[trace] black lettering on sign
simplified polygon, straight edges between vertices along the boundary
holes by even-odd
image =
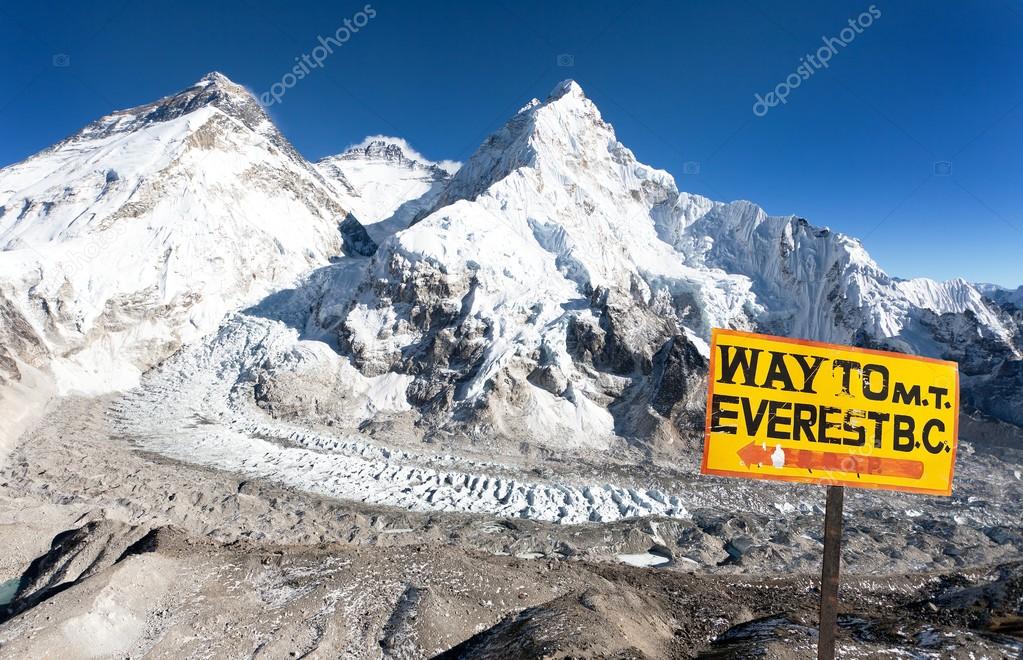
[[[737,429],[735,426],[723,425],[721,419],[738,419],[738,410],[726,410],[721,408],[721,404],[737,404],[739,401],[739,397],[719,394],[714,394],[712,399],[711,422],[711,431],[729,434],[737,434]]]
[[[941,409],[943,404],[943,399],[948,393],[948,389],[946,388],[935,386],[929,386],[928,391],[935,396],[935,400],[934,407],[937,409]],[[951,407],[950,402],[944,401],[944,407],[947,408]]]
[[[719,382],[727,384],[734,384],[736,372],[741,370],[743,375],[743,384],[755,386],[756,369],[761,349],[751,349],[726,345],[719,345],[721,357],[722,374]]]
[[[828,415],[838,415],[842,413],[841,409],[827,406],[823,406],[820,411],[819,422],[819,431],[818,436],[819,442],[837,444],[841,443],[841,438],[834,436],[828,436],[828,430],[841,428],[842,423],[838,421],[829,421]]]
[[[794,403],[793,415],[794,440],[799,441],[805,435],[810,442],[816,442],[814,428],[818,414],[818,409],[816,405],[801,403]]]
[[[749,436],[755,436],[763,421],[768,407],[768,400],[760,400],[755,414],[753,413],[750,399],[744,397],[741,401],[746,428]]]
[[[846,394],[850,394],[851,384],[851,372],[860,370],[860,363],[851,360],[839,359],[835,359],[833,362],[833,366],[842,370],[842,391]]]
[[[922,397],[920,385],[914,385],[908,389],[903,383],[896,381],[893,388],[893,394],[892,399],[893,403],[904,403],[909,405],[922,406]]]
[[[887,368],[882,365],[872,364],[865,364],[862,369],[862,386],[863,396],[868,399],[876,401],[882,401],[887,400],[889,391],[889,372]],[[872,390],[871,383],[871,375],[875,373],[879,374],[881,378],[881,389],[877,391]]]
[[[866,417],[865,412],[858,410],[847,410],[844,415],[843,428],[844,432],[856,434],[854,438],[846,437],[843,441],[844,445],[861,447],[865,445],[866,437],[866,428],[861,424],[857,423],[853,424],[853,419],[862,419]]]
[[[792,356],[800,366],[803,374],[803,386],[800,390],[804,393],[816,394],[816,392],[813,388],[814,382],[819,372],[821,366],[826,358],[819,356],[806,356],[798,354],[792,354]]]
[[[874,448],[880,449],[882,446],[882,436],[884,423],[889,420],[890,416],[888,413],[884,413],[873,411],[869,411],[867,414],[867,418],[875,422],[874,433]]]
[[[780,416],[779,410],[790,410],[793,404],[789,402],[769,401],[769,420],[766,435],[772,439],[785,440],[791,437],[791,433],[779,429],[779,425],[786,425],[791,424],[791,418]]]
[[[893,416],[894,430],[893,449],[897,451],[908,452],[914,448],[914,436],[915,422],[912,416],[897,414]]]
[[[773,386],[776,382],[781,384],[780,390],[793,392],[797,391],[793,384],[784,360],[785,354],[771,351],[771,360],[765,380],[762,387],[772,389],[780,389]]]
[[[932,429],[936,427],[939,432],[945,432],[945,426],[943,422],[937,419],[929,419],[924,425],[922,431],[922,441],[925,448],[929,453],[938,454],[945,450],[946,447],[944,441],[938,441],[937,444],[931,444],[930,435]]]

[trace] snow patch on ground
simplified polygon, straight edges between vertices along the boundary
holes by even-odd
[[[632,566],[641,567],[650,567],[663,566],[671,563],[671,558],[663,555],[650,552],[630,554],[619,554],[616,558],[621,562]]]

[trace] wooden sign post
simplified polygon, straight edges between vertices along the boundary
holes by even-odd
[[[714,329],[712,335],[704,451],[701,472],[712,475],[827,485],[818,658],[834,659],[837,620],[843,486],[950,496],[958,432],[959,383],[957,363],[917,356],[736,331]]]
[[[835,640],[837,629],[838,589],[839,581],[843,497],[844,486],[828,486],[826,506],[820,604],[818,651],[818,660],[832,660],[835,656]]]

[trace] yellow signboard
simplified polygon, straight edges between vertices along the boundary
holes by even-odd
[[[714,329],[712,335],[705,441],[701,473],[717,475],[950,495],[957,445],[959,386],[957,363],[929,358],[735,331]]]

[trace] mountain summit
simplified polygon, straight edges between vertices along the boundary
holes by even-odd
[[[106,115],[63,142],[0,172],[0,304],[8,321],[0,329],[0,345],[13,347],[24,367],[50,369],[56,390],[106,391],[132,384],[140,373],[184,344],[215,328],[226,312],[272,291],[340,252],[342,243],[338,226],[348,213],[333,188],[282,136],[248,91],[214,72],[183,91],[151,103]],[[8,377],[17,377],[14,356],[7,355]]]
[[[118,133],[135,131],[147,125],[170,121],[207,107],[214,107],[243,123],[250,129],[256,131],[272,127],[267,116],[251,93],[219,72],[211,72],[184,90],[152,102],[131,108],[113,112],[88,125],[69,140],[95,139]]]
[[[338,155],[326,157],[317,162],[316,167],[339,190],[342,200],[358,220],[365,225],[372,238],[378,242],[409,225],[415,217],[433,205],[447,184],[452,172],[457,170],[460,164],[447,161],[437,163],[427,159],[417,152],[403,139],[377,135],[369,137]]]

